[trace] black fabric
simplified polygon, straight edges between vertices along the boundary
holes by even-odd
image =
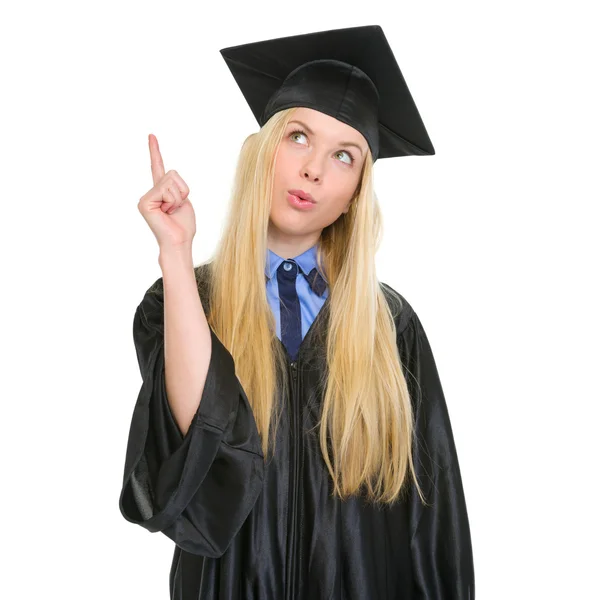
[[[220,52],[260,126],[279,110],[299,106],[311,108],[329,115],[357,129],[367,139],[373,159],[412,155],[434,155],[435,151],[414,101],[383,31],[379,24],[323,31],[250,43],[221,49]]]
[[[133,324],[134,341],[143,382],[132,417],[125,464],[124,483],[120,498],[120,508],[124,517],[132,523],[140,524],[151,532],[161,531],[186,551],[207,556],[217,556],[224,552],[230,540],[238,531],[261,491],[263,478],[263,461],[261,444],[249,403],[239,381],[234,376],[234,361],[211,329],[212,357],[206,379],[202,400],[185,437],[181,433],[167,403],[164,374],[164,321],[162,279],[147,293],[136,311]]]
[[[396,600],[474,600],[474,572],[470,531],[460,470],[446,403],[431,348],[421,322],[408,302],[385,283],[381,284],[395,318],[398,349],[413,402],[416,443],[413,449],[415,469],[429,506],[424,506],[412,485],[396,504],[376,508],[359,496],[343,502],[331,497],[332,482],[320,452],[318,425],[323,391],[319,385],[325,364],[324,332],[328,321],[329,298],[323,306],[303,340],[295,363],[286,355],[286,367],[292,382],[290,397],[278,400],[283,402],[275,456],[265,464],[251,407],[235,374],[233,358],[211,330],[213,351],[202,401],[186,437],[182,437],[170,411],[163,382],[163,302],[161,278],[146,292],[134,318],[134,339],[144,382],[133,413],[120,504],[123,517],[151,531],[161,531],[176,543],[170,574],[171,599],[180,600]],[[196,268],[198,285],[207,276],[206,265]]]
[[[265,123],[272,115],[283,109],[302,106],[313,108],[344,122],[361,132],[369,145],[374,161],[378,158],[379,150],[378,114],[379,94],[372,80],[360,69],[343,61],[322,59],[308,62],[298,67],[288,74],[283,83],[270,99],[260,120]]]

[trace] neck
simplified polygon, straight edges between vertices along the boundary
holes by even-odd
[[[293,258],[301,254],[316,244],[319,240],[321,231],[312,232],[301,236],[290,235],[280,231],[270,224],[268,234],[267,246],[272,252],[285,259]]]

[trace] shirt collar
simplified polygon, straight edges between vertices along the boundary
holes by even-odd
[[[314,268],[315,268],[319,276],[327,283],[327,282],[320,272],[318,271],[316,257],[319,242],[298,256],[291,259],[295,261],[305,275],[309,275]],[[281,263],[285,261],[285,258],[279,256],[268,248],[267,251],[267,259],[265,269],[266,281],[268,281],[276,272]]]

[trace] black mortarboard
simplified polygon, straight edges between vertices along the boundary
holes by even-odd
[[[346,123],[361,132],[368,142],[374,159],[410,155],[433,155],[435,151],[410,93],[381,27],[374,25],[324,31],[273,39],[225,48],[220,51],[260,126],[279,110],[299,106],[313,108]]]

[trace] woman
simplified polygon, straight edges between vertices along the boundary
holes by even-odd
[[[374,260],[382,220],[372,184],[372,166],[378,157],[434,153],[395,62],[383,61],[385,72],[369,76],[381,58],[392,57],[380,27],[361,27],[260,42],[222,51],[262,128],[247,138],[240,154],[230,210],[222,238],[212,260],[194,269],[190,250],[196,227],[187,185],[175,170],[166,173],[155,137],[149,137],[154,186],[140,201],[138,207],[159,241],[162,276],[148,289],[134,316],[134,337],[143,383],[132,418],[120,504],[123,517],[152,531],[161,531],[176,543],[170,579],[171,598],[208,600],[271,599],[474,599],[474,579],[471,538],[459,466],[446,404],[431,349],[419,318],[404,297],[376,278]],[[398,96],[399,113],[383,99]]]

